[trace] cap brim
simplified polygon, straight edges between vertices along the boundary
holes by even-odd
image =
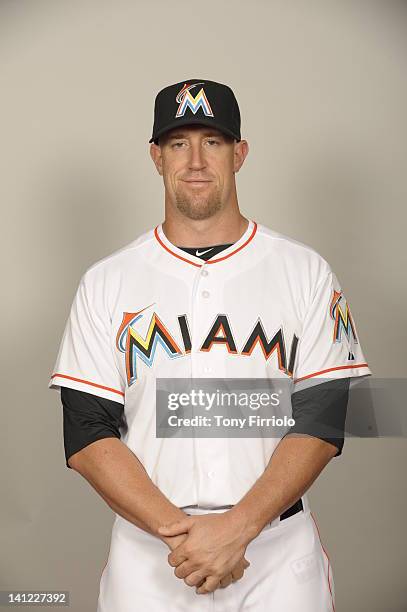
[[[175,128],[188,125],[202,125],[206,127],[211,127],[217,129],[223,133],[224,133],[239,141],[242,139],[230,130],[218,124],[211,119],[199,118],[187,118],[185,119],[179,119],[169,124],[164,128],[156,133],[152,137],[148,142],[151,143],[158,138],[167,132]]]

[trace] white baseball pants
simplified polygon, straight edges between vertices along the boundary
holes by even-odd
[[[329,560],[321,543],[315,520],[309,509],[307,501],[303,498],[304,510],[282,521],[277,519],[265,527],[262,531],[247,547],[245,556],[251,563],[241,579],[228,586],[207,594],[197,594],[194,587],[190,587],[174,575],[174,568],[168,564],[169,547],[160,540],[119,516],[115,518],[108,560],[101,577],[97,612],[335,612],[334,601],[334,583]],[[210,512],[194,507],[182,509],[189,514]]]

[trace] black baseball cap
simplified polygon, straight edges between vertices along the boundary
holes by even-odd
[[[226,85],[205,79],[189,79],[166,87],[159,92],[155,99],[153,133],[149,142],[157,143],[157,139],[169,130],[181,126],[196,124],[213,127],[232,137],[237,141],[241,141],[240,126],[241,122],[238,104],[232,89]]]

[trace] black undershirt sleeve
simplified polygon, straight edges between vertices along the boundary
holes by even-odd
[[[305,434],[319,438],[333,445],[338,449],[335,457],[341,455],[344,443],[345,424],[349,397],[350,378],[342,378],[325,382],[293,393],[291,397],[292,415],[296,423],[285,435],[292,433]]]
[[[63,407],[63,429],[66,464],[69,469],[68,460],[71,456],[91,443],[101,439],[113,437],[121,439],[120,427],[125,425],[123,404],[81,391],[61,386],[61,399]]]

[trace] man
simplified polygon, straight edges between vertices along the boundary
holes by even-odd
[[[116,514],[109,555],[101,578],[98,612],[241,611],[310,612],[334,610],[334,584],[329,560],[323,548],[305,492],[332,458],[341,454],[350,379],[372,374],[364,358],[353,319],[339,283],[327,262],[313,249],[243,217],[239,209],[235,178],[248,153],[248,144],[240,135],[240,114],[236,98],[228,86],[203,79],[193,79],[163,88],[157,95],[150,153],[165,188],[165,221],[125,247],[91,266],[83,275],[76,294],[49,387],[60,389],[64,410],[64,436],[67,465],[85,477]],[[290,384],[294,425],[281,437],[157,437],[156,432],[156,384],[159,379],[276,379]]]

